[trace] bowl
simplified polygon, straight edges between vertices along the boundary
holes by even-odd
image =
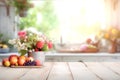
[[[8,53],[9,52],[9,48],[0,48],[0,53]]]

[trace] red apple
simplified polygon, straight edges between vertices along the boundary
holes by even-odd
[[[9,58],[9,60],[11,64],[12,65],[16,64],[18,61],[18,56],[16,55],[10,55]]]
[[[23,66],[26,61],[25,59],[21,57],[21,58],[18,59],[18,64],[19,66]]]
[[[40,60],[35,60],[36,64],[36,66],[41,66],[42,65]]]
[[[9,59],[12,57],[17,57],[18,59],[18,55],[11,55],[10,54]]]
[[[9,67],[10,66],[10,62],[8,58],[6,58],[2,60],[2,65],[6,67]]]
[[[7,58],[3,58],[5,59],[2,59],[2,64],[6,61],[10,59]]]
[[[34,58],[32,57],[27,57],[26,59],[26,63],[28,61],[34,61]]]

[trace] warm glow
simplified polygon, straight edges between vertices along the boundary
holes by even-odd
[[[59,21],[59,27],[61,31],[61,35],[63,36],[64,40],[68,42],[68,41],[72,41],[72,40],[76,42],[75,39],[79,39],[78,38],[80,39],[76,41],[78,41],[82,39],[83,37],[83,35],[85,39],[85,36],[84,35],[86,35],[90,33],[95,34],[93,33],[97,33],[95,32],[94,32],[96,25],[99,29],[100,26],[103,30],[105,27],[106,20],[105,13],[105,5],[104,0],[54,0],[54,4],[55,8]],[[77,33],[76,31],[78,28],[81,33],[81,34]],[[86,30],[84,31],[83,31],[84,29]],[[85,34],[82,34],[83,32]],[[87,31],[86,29],[87,28]]]

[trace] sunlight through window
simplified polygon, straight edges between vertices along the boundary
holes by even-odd
[[[88,38],[92,36],[92,38],[95,38],[96,34],[102,29],[106,29],[109,26],[111,26],[111,23],[114,22],[115,19],[114,18],[112,22],[112,19],[113,15],[111,18],[112,13],[111,8],[109,1],[106,3],[107,0],[51,0],[53,9],[56,15],[58,22],[57,28],[54,28],[54,29],[50,31],[50,36],[54,37],[54,38],[58,43],[61,42],[61,38],[63,43],[79,43],[83,42]],[[39,10],[39,12],[37,16],[37,23],[40,24],[45,16],[43,17],[41,14],[41,10]],[[35,5],[40,7],[42,7],[44,1],[34,1]],[[48,14],[46,14],[46,17],[51,20],[51,17],[49,15],[49,10],[47,9],[45,10],[48,10]],[[48,24],[46,20],[46,25]],[[49,0],[48,2],[50,2]],[[52,21],[51,23],[53,23]],[[39,5],[40,3],[40,6]]]
[[[104,29],[106,21],[105,12],[105,5],[104,0],[75,0],[77,1],[71,0],[59,0],[61,1],[55,0],[54,3],[55,8],[59,21],[60,25],[59,23],[60,30],[63,40],[65,40],[67,42],[77,42],[77,41],[79,42],[84,39],[85,37],[85,35],[93,34],[97,33],[94,31],[103,27]],[[87,35],[86,37],[88,37]],[[83,37],[84,35],[84,38]]]

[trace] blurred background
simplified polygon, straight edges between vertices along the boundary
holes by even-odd
[[[54,44],[80,44],[86,42],[86,40],[90,39],[95,42],[101,41],[102,46],[107,46],[107,42],[115,39],[119,41],[120,35],[120,15],[119,17],[120,9],[120,1],[118,0],[28,0],[32,5],[33,6],[29,8],[31,9],[27,9],[24,15],[20,15],[21,12],[19,8],[24,8],[27,3],[23,5],[24,4],[19,2],[14,3],[14,0],[0,0],[0,31],[1,37],[0,35],[1,42],[7,42],[7,40],[13,38],[17,37],[17,32],[20,30],[28,29],[35,30],[35,29],[43,33],[52,40]],[[20,1],[18,0],[17,0],[15,1]],[[17,13],[16,11],[17,9]]]

